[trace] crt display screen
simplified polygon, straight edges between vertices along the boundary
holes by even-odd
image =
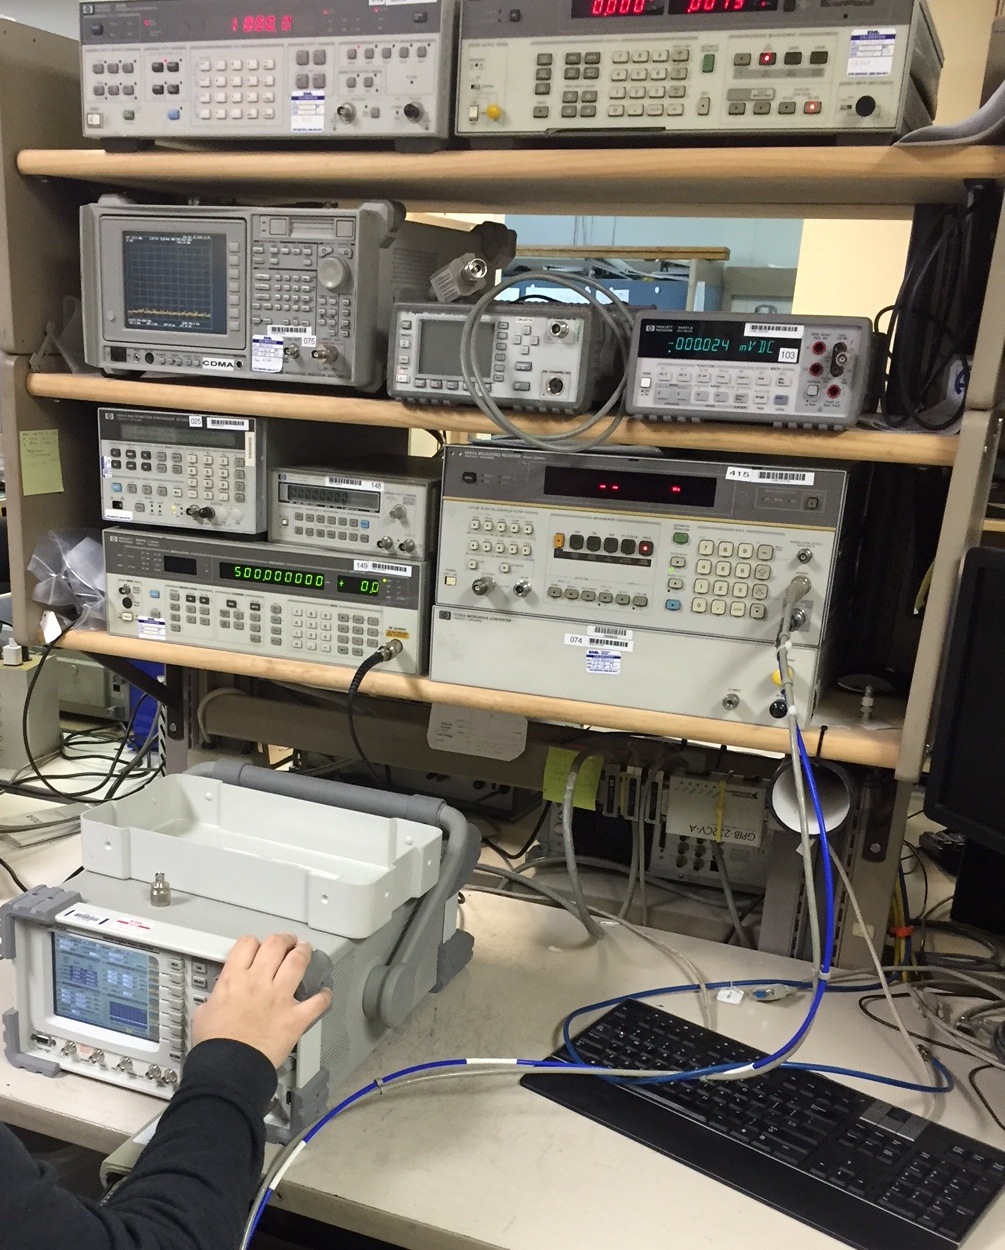
[[[432,319],[422,321],[419,336],[419,349],[418,372],[420,376],[453,379],[462,377],[460,361],[460,343],[464,322],[459,319]],[[478,328],[476,344],[476,360],[479,377],[489,377],[492,371],[493,327],[483,321]]]
[[[124,321],[126,329],[204,335],[225,335],[227,331],[227,241],[224,233],[202,233],[126,230],[122,236],[122,255],[124,302]]]
[[[755,323],[733,322],[690,322],[684,320],[644,321],[640,331],[638,358],[699,363],[706,362],[744,362],[752,364],[795,364],[799,363],[802,335],[798,327],[792,326],[793,336],[772,334],[767,327],[759,328]]]
[[[54,1014],[63,1018],[151,1041],[159,1041],[159,972],[156,958],[138,950],[68,932],[53,932],[52,937]]]

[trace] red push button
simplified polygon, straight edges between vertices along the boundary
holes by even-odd
[[[822,102],[818,100],[807,100],[804,105],[804,114],[820,114],[822,110]]]
[[[774,52],[762,52],[759,57],[759,65],[766,67],[775,65],[777,61],[777,54]]]

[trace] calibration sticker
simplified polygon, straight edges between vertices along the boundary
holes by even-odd
[[[620,675],[621,671],[622,657],[621,653],[604,650],[588,650],[586,658],[586,670],[588,674],[613,675]]]

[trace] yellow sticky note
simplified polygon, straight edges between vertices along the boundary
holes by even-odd
[[[566,786],[572,767],[579,752],[560,748],[550,748],[546,760],[542,788],[544,800],[561,803],[564,799]],[[595,807],[603,763],[601,756],[590,756],[580,768],[574,793],[573,807],[592,811]]]
[[[54,429],[22,430],[19,435],[22,493],[26,496],[63,492],[63,482],[61,468],[58,431]]]

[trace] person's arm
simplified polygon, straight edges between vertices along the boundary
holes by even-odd
[[[0,1226],[4,1250],[236,1250],[261,1169],[264,1145],[263,1116],[276,1090],[276,1071],[303,1032],[330,1006],[327,990],[303,1003],[292,998],[310,961],[310,947],[287,936],[276,936],[261,943],[245,937],[237,943],[208,1002],[194,1015],[193,1048],[186,1060],[183,1079],[132,1174],[102,1206],[80,1200],[59,1188],[51,1171],[35,1163],[14,1136],[0,1126]]]

